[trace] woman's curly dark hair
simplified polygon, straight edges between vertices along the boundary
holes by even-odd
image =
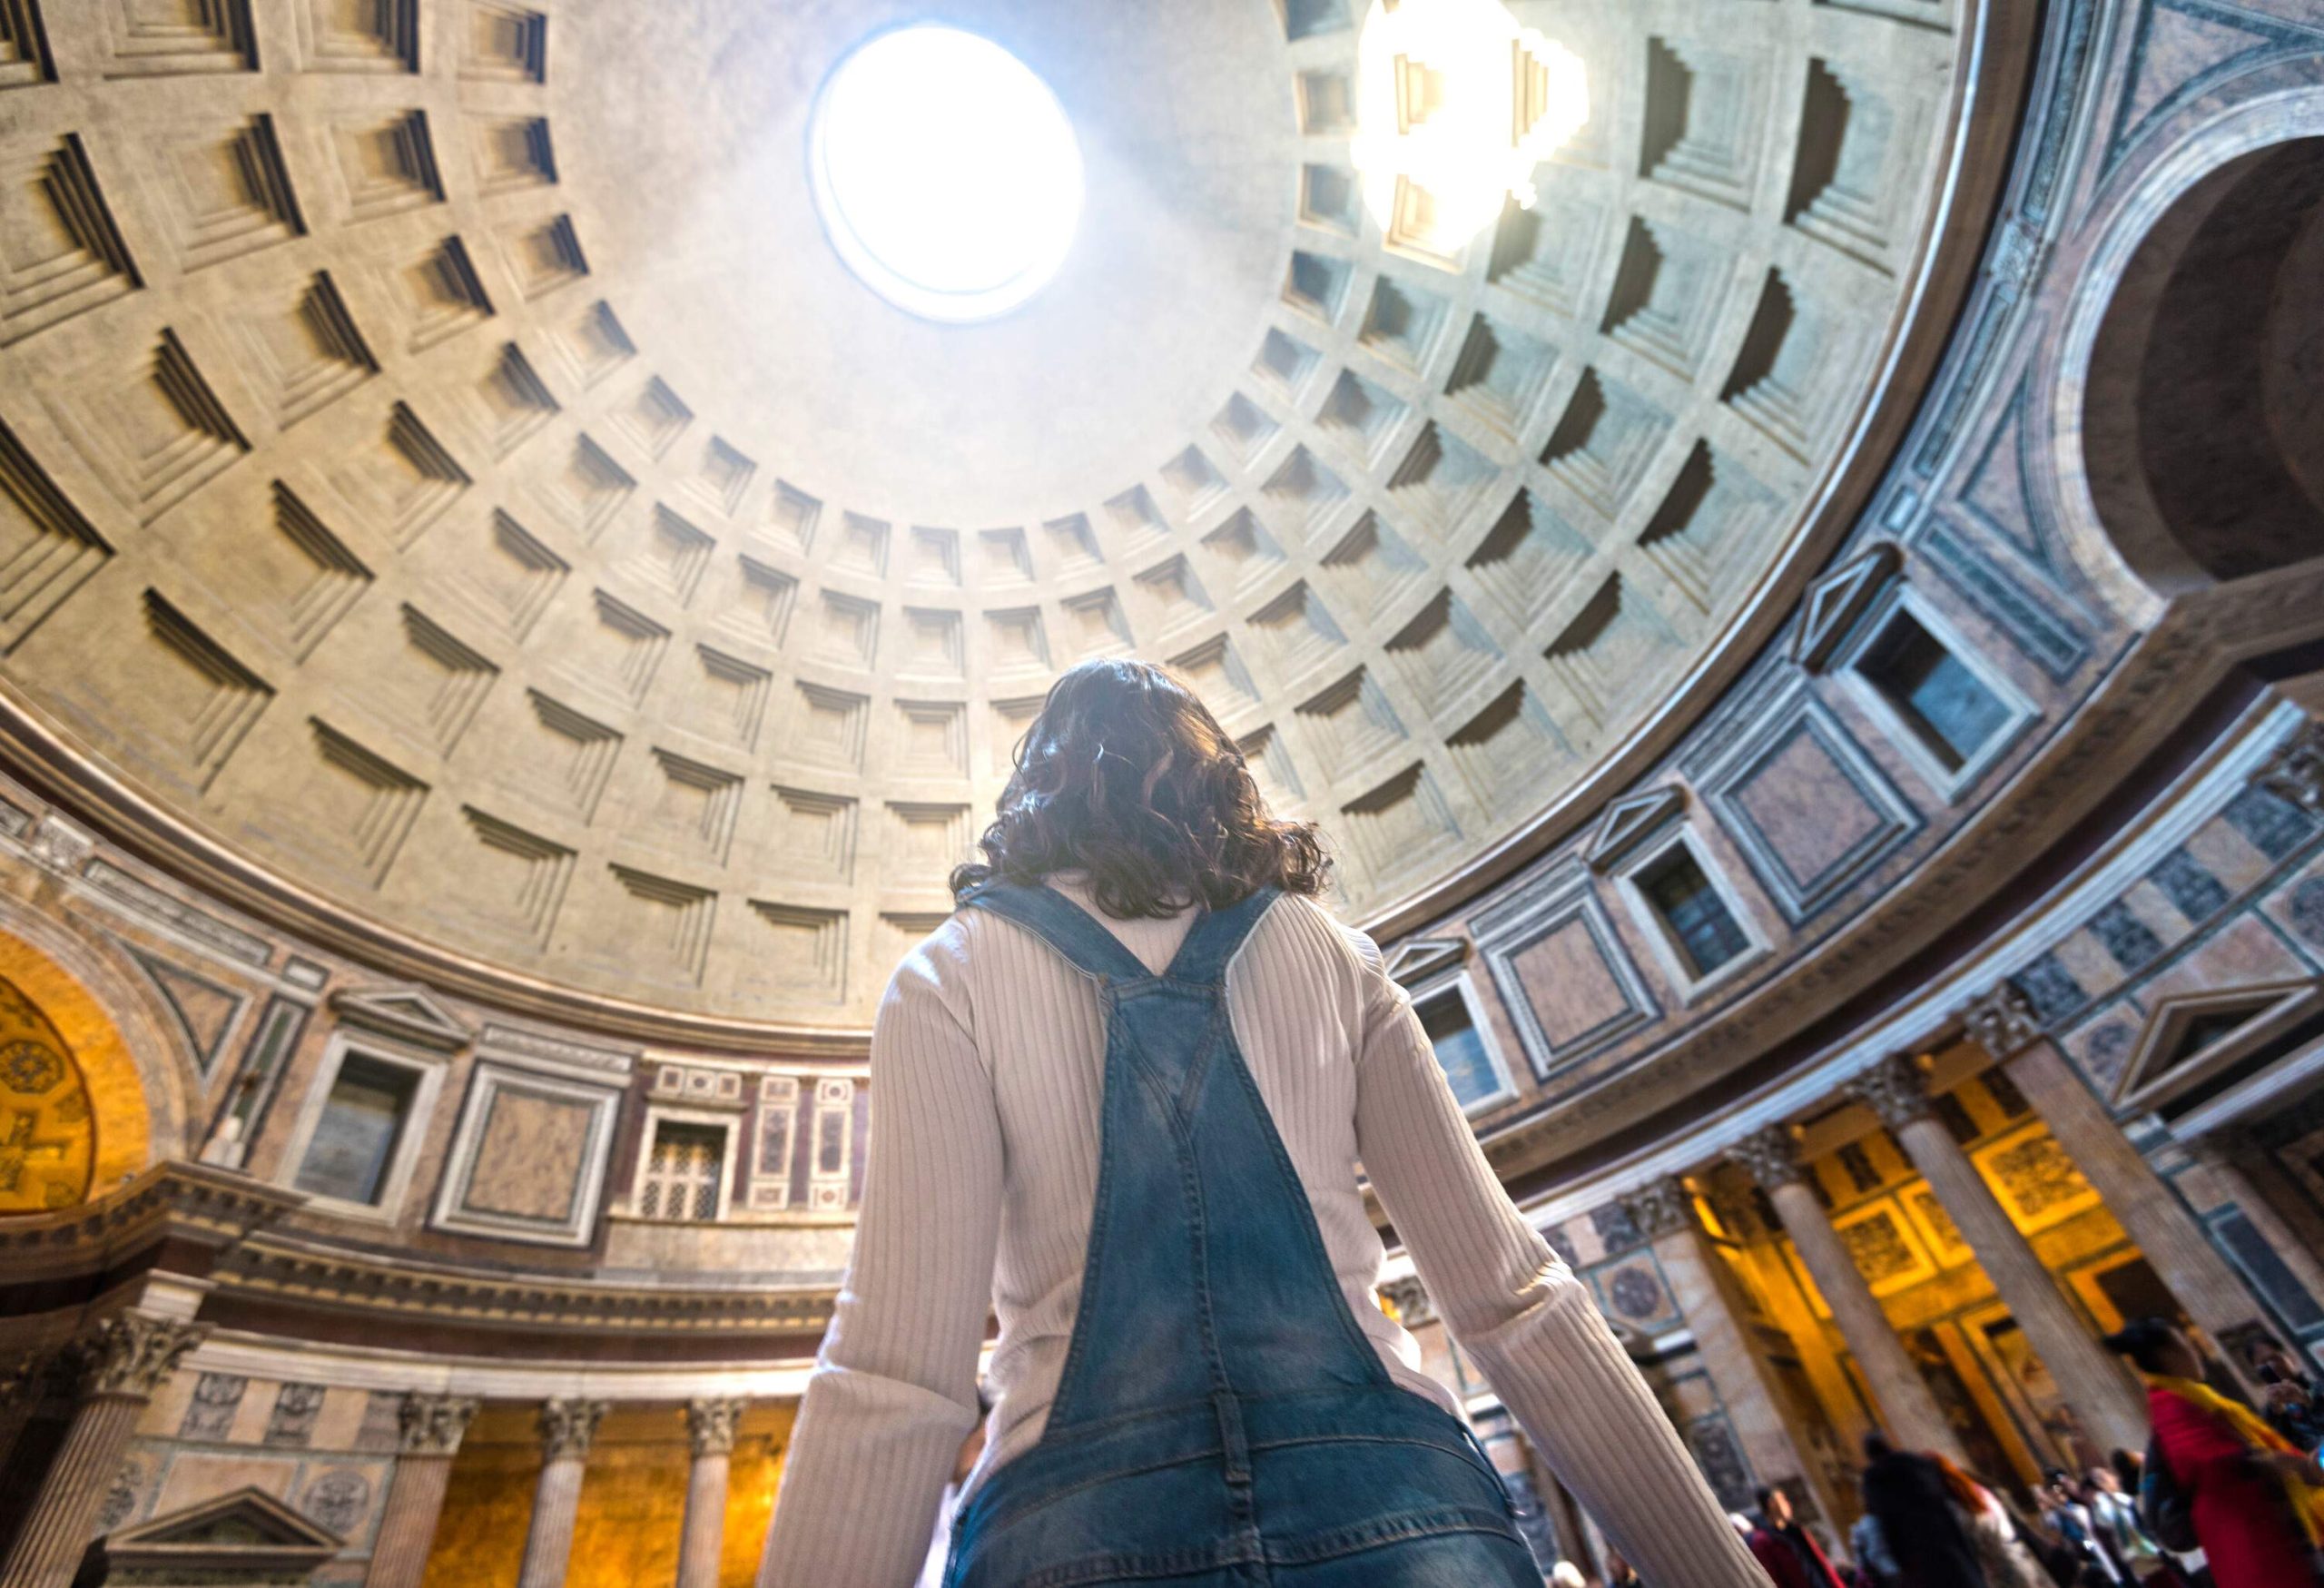
[[[1029,885],[1056,872],[1083,872],[1101,910],[1117,918],[1165,917],[1193,902],[1221,910],[1266,885],[1305,896],[1322,892],[1329,866],[1314,824],[1272,818],[1239,752],[1188,685],[1165,668],[1137,662],[1103,658],[1076,666],[1059,679],[1016,749],[1013,772],[980,843],[985,861],[957,866],[949,880],[956,899],[993,878]]]

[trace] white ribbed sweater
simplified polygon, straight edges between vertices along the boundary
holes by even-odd
[[[881,1005],[872,1042],[873,1103],[868,1182],[851,1267],[793,1435],[761,1573],[762,1588],[907,1588],[924,1559],[940,1493],[976,1416],[978,1361],[989,1309],[999,1320],[990,1439],[971,1484],[1039,1440],[1069,1342],[1095,1199],[1104,1053],[1103,1025],[1094,988],[1043,942],[1001,917],[972,909],[954,915],[901,964]],[[1449,1393],[1418,1369],[1415,1345],[1374,1299],[1384,1248],[1364,1210],[1358,1174],[1367,1170],[1437,1307],[1559,1475],[1648,1581],[1675,1588],[1764,1588],[1764,1581],[1584,1287],[1507,1201],[1446,1084],[1419,1021],[1373,945],[1304,900],[1284,899],[1256,927],[1228,973],[1228,1002],[1236,1036],[1306,1193],[1349,1307],[1395,1380],[1455,1411]],[[1157,973],[1170,962],[1192,919],[1106,921],[1131,952]],[[1095,912],[1086,890],[1062,879],[1055,886]]]

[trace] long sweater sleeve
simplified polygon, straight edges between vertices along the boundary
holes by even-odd
[[[988,1076],[979,1058],[964,1000],[940,985],[927,961],[915,956],[897,972],[876,1020],[871,1059],[874,1096],[867,1180],[852,1262],[795,1428],[759,1579],[760,1588],[908,1588],[928,1555],[938,1505],[962,1443],[979,1419],[976,1372],[990,1303],[1002,1191],[1002,1139]]]
[[[1451,1090],[1408,998],[1377,970],[1377,955],[1366,943],[1370,991],[1358,1073],[1357,1135],[1362,1159],[1435,1306],[1557,1475],[1646,1581],[1701,1588],[1765,1588],[1765,1578],[1691,1461],[1669,1421],[1581,1282],[1516,1210],[1496,1179]]]

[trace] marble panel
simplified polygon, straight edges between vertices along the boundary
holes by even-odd
[[[621,1097],[619,1087],[552,1076],[485,1060],[478,1064],[449,1151],[432,1219],[437,1228],[553,1245],[586,1245],[595,1222]]]
[[[1787,917],[1797,923],[1829,903],[1920,828],[1920,818],[1837,717],[1802,687],[1769,703],[1767,718],[1703,774],[1703,796]]]

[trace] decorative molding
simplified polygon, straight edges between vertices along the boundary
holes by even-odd
[[[2253,778],[2254,785],[2312,814],[2324,816],[2324,724],[2312,719],[2303,724],[2288,743],[2280,748]]]
[[[1793,632],[1789,653],[1791,659],[1811,673],[1822,671],[1847,635],[1904,565],[1904,554],[1893,542],[1880,541],[1846,561],[1810,587],[1801,604],[1799,622]]]
[[[426,1049],[447,1053],[456,1052],[474,1041],[475,1032],[451,1014],[428,991],[419,987],[340,989],[331,993],[327,1001],[343,1024],[357,1027]]]
[[[1693,1228],[1693,1198],[1680,1179],[1674,1175],[1655,1180],[1622,1199],[1621,1203],[1640,1237],[1649,1243]]]
[[[258,1487],[246,1486],[107,1534],[93,1546],[94,1581],[116,1583],[300,1583],[346,1548],[350,1541]]]
[[[1848,1093],[1871,1107],[1886,1127],[1894,1131],[1935,1114],[1936,1098],[1928,1089],[1926,1072],[1910,1054],[1896,1053],[1888,1055],[1848,1081]]]
[[[2044,1037],[2044,1029],[2030,1000],[2014,981],[2005,977],[1960,1008],[1956,1014],[1971,1038],[1997,1062],[2004,1061]]]
[[[18,1286],[139,1271],[142,1258],[159,1248],[187,1255],[204,1248],[222,1257],[238,1248],[253,1234],[308,1200],[301,1193],[257,1182],[239,1174],[182,1161],[172,1161],[155,1167],[99,1200],[54,1212],[21,1215],[0,1221],[0,1270]]]
[[[1670,784],[1645,793],[1629,795],[1611,802],[1595,827],[1584,851],[1583,860],[1591,871],[1604,873],[1650,833],[1686,807],[1688,795],[1684,786]]]
[[[537,1423],[545,1463],[585,1460],[598,1425],[610,1407],[608,1402],[582,1398],[547,1400],[540,1408]]]
[[[749,1403],[742,1397],[714,1396],[692,1399],[685,1409],[690,1451],[694,1459],[732,1454],[742,1417]]]
[[[830,1321],[837,1292],[837,1274],[797,1285],[761,1279],[746,1287],[710,1276],[700,1285],[610,1282],[582,1276],[554,1277],[539,1273],[500,1273],[419,1260],[410,1256],[366,1252],[270,1235],[244,1243],[224,1258],[213,1277],[238,1299],[368,1312],[390,1318],[527,1336],[568,1333],[601,1341],[609,1336],[686,1336],[820,1333]]]
[[[85,1399],[106,1397],[146,1401],[165,1383],[186,1356],[210,1333],[210,1326],[126,1310],[105,1317],[86,1334],[71,1341],[64,1349],[62,1365],[73,1376],[79,1394]]]
[[[399,1452],[405,1456],[438,1456],[448,1458],[457,1453],[468,1425],[481,1406],[476,1397],[414,1391],[406,1393],[397,1407]]]
[[[1775,1123],[1760,1129],[1727,1146],[1727,1158],[1742,1168],[1758,1186],[1770,1190],[1803,1180],[1807,1172],[1798,1160],[1793,1129],[1788,1123]]]
[[[1393,1309],[1397,1321],[1408,1330],[1426,1326],[1437,1320],[1436,1310],[1421,1280],[1415,1277],[1405,1277],[1386,1282],[1380,1287],[1380,1292]]]
[[[1390,979],[1408,989],[1457,967],[1463,962],[1471,946],[1464,939],[1423,937],[1405,940],[1387,955],[1385,969]]]
[[[1471,918],[1472,933],[1538,1080],[1573,1067],[1652,1023],[1661,1013],[1622,942],[1586,871],[1578,865],[1557,869],[1516,892],[1498,906]],[[1582,931],[1605,971],[1608,985],[1620,996],[1620,1005],[1587,1030],[1553,1041],[1514,962],[1524,952],[1566,929]]]

